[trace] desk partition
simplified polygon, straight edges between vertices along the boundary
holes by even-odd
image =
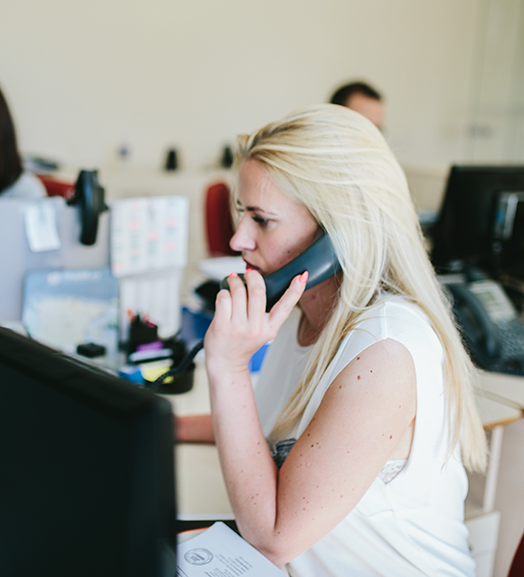
[[[24,279],[28,271],[41,270],[101,269],[111,265],[110,236],[111,210],[100,215],[97,239],[95,245],[87,246],[80,244],[80,221],[77,207],[67,206],[64,198],[55,197],[35,200],[0,199],[0,321],[18,321],[22,320]],[[170,262],[164,267],[149,271],[137,270],[119,278],[120,306],[120,339],[125,342],[127,335],[127,313],[130,308],[135,313],[147,314],[159,327],[159,335],[164,338],[170,337],[177,332],[180,326],[180,300],[181,286],[186,260],[187,245],[181,243],[185,257],[178,262]],[[35,217],[41,210],[51,216],[55,233],[60,241],[49,250],[34,250],[28,235],[27,214],[31,211]],[[177,197],[185,207],[183,217],[185,225],[187,220],[187,199]],[[187,226],[183,226],[183,241],[187,235]]]
[[[109,213],[102,213],[100,217],[97,241],[93,246],[85,246],[79,243],[80,225],[77,209],[66,205],[64,198],[55,197],[35,200],[0,199],[0,318],[4,321],[17,321],[22,318],[23,284],[25,273],[30,270],[47,269],[98,268],[109,266]],[[25,220],[27,212],[32,208],[50,207],[55,218],[57,232],[60,242],[60,248],[38,252],[31,251],[28,239]]]

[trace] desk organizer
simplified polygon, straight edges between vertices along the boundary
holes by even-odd
[[[193,387],[195,370],[196,366],[193,361],[182,374],[174,377],[170,377],[172,381],[168,383],[161,384],[154,389],[158,394],[179,394],[189,392]],[[154,384],[146,380],[146,386],[149,387]]]

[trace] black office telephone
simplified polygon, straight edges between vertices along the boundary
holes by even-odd
[[[309,274],[305,290],[309,289],[326,280],[341,271],[341,267],[333,247],[331,240],[325,233],[296,258],[276,271],[263,278],[266,285],[267,312],[281,298],[295,276],[301,274],[307,270]],[[221,281],[220,288],[229,290],[228,276]],[[244,275],[239,275],[242,280]]]
[[[471,282],[459,282],[453,281],[443,282],[453,298],[453,309],[457,322],[461,328],[465,344],[475,364],[480,368],[490,371],[524,375],[524,328],[516,310],[500,283],[493,280],[484,279]]]
[[[263,278],[266,284],[267,312],[279,300],[294,278],[307,270],[309,274],[305,290],[310,289],[338,273],[342,270],[330,238],[325,233],[296,258],[276,271]],[[162,384],[167,377],[179,375],[184,372],[198,352],[203,348],[204,341],[202,339],[189,353],[180,364],[161,376],[150,387],[156,389]],[[220,282],[220,289],[229,289],[228,276]],[[239,275],[242,280],[244,275]]]

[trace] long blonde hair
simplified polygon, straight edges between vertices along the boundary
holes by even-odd
[[[420,307],[428,317],[444,348],[450,434],[449,456],[460,439],[464,464],[471,470],[484,470],[486,462],[485,438],[474,398],[475,370],[462,344],[460,336],[452,320],[449,303],[442,292],[424,248],[422,236],[404,173],[378,129],[362,116],[344,107],[333,105],[317,105],[294,113],[247,136],[241,136],[235,161],[237,170],[245,160],[254,159],[262,164],[277,187],[285,194],[302,202],[331,238],[343,270],[339,296],[327,324],[313,348],[304,376],[277,420],[269,438],[274,441],[285,438],[299,421],[316,387],[344,338],[381,292],[402,295]]]

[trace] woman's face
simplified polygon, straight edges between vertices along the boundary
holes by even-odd
[[[237,209],[240,217],[237,229],[230,242],[231,249],[242,253],[247,269],[257,269],[263,276],[273,272],[288,263],[308,248],[319,235],[319,226],[306,207],[297,201],[288,197],[275,186],[261,164],[255,160],[246,160],[240,168]]]

